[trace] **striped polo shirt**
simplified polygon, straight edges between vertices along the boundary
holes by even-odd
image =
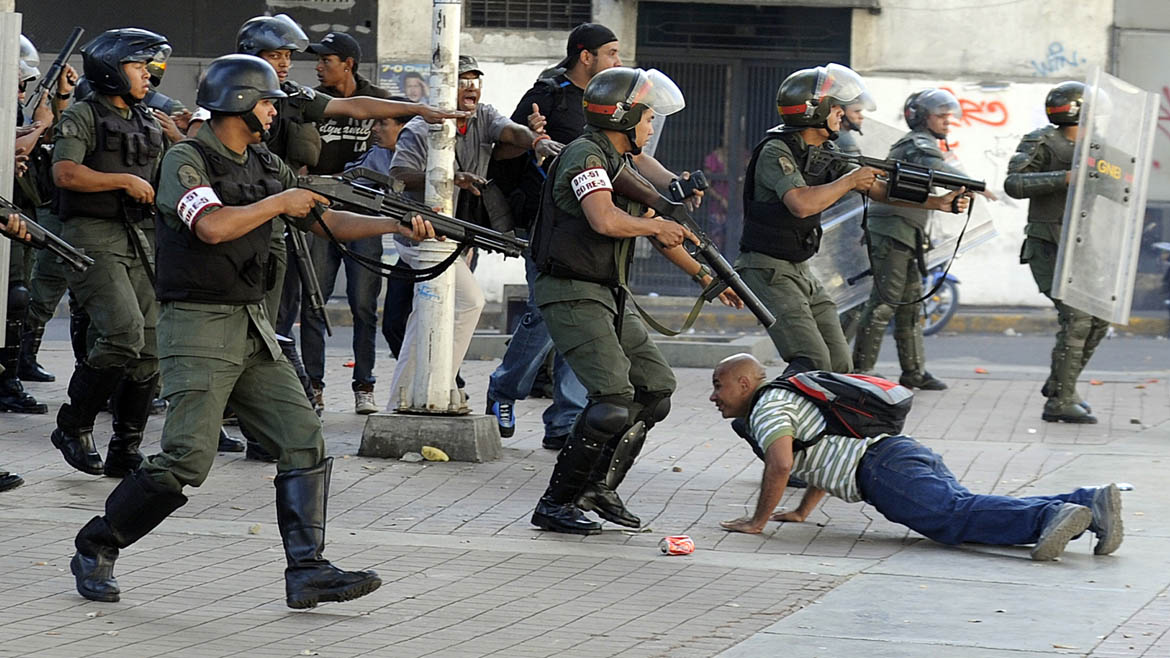
[[[794,461],[791,474],[805,480],[809,485],[849,502],[863,501],[856,479],[856,472],[861,459],[868,447],[887,435],[883,434],[876,437],[858,438],[831,435],[823,436],[814,446],[794,452]],[[824,430],[825,420],[816,405],[797,393],[783,389],[773,388],[762,393],[750,413],[748,420],[750,433],[765,452],[774,441],[786,435],[804,441],[812,441]]]

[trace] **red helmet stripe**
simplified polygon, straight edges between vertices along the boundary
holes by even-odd
[[[617,109],[617,105],[601,105],[593,103],[585,102],[584,105],[585,110],[594,113],[608,115],[613,115]]]
[[[802,113],[806,110],[807,106],[806,104],[802,104],[798,105],[784,106],[779,106],[780,114],[797,114]]]
[[[1071,104],[1068,104],[1060,106],[1052,107],[1047,107],[1045,111],[1049,114],[1056,113],[1062,113],[1069,112],[1072,108]]]

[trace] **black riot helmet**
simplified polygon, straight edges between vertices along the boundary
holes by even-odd
[[[1076,125],[1079,121],[1085,90],[1085,84],[1075,81],[1066,81],[1051,89],[1047,95],[1045,101],[1046,113],[1050,122],[1059,126]]]
[[[861,103],[866,111],[872,111],[876,108],[860,76],[850,68],[832,62],[826,66],[799,70],[788,76],[779,86],[776,97],[777,108],[782,120],[784,132],[798,132],[808,127],[828,129],[832,140],[836,137],[836,132],[829,129],[827,120],[833,107]]]
[[[165,36],[139,28],[122,28],[105,31],[82,48],[84,73],[95,93],[112,96],[125,96],[129,94],[131,86],[122,69],[122,64],[130,62],[145,62],[153,84],[158,85],[165,71],[166,63],[172,49]]]
[[[290,50],[296,52],[303,52],[309,44],[309,39],[300,26],[285,13],[274,16],[258,16],[248,20],[241,27],[237,35],[237,53],[256,55],[265,50]]]
[[[685,107],[685,99],[674,81],[656,69],[647,70],[622,67],[616,67],[600,72],[591,79],[585,88],[582,101],[587,125],[598,128],[623,132],[629,138],[632,154],[640,154],[640,147],[636,144],[634,130],[646,109],[650,109],[658,115],[665,116],[678,112]]]
[[[953,114],[955,119],[960,119],[962,115],[961,105],[957,98],[948,90],[937,88],[929,88],[912,93],[905,101],[903,111],[908,126],[913,130],[919,130],[925,127],[927,118],[933,115],[949,113]],[[946,135],[930,132],[936,139],[944,139]]]
[[[281,89],[277,74],[268,62],[256,56],[245,54],[233,54],[220,57],[211,62],[199,84],[197,92],[197,105],[215,114],[240,115],[252,131],[261,133],[264,137],[265,129],[252,111],[260,100],[282,98],[288,95]]]
[[[27,37],[22,34],[19,39],[19,59],[18,63],[19,71],[19,77],[18,82],[25,83],[40,77],[39,64],[39,55],[34,45]]]

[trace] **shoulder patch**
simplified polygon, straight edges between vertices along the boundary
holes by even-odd
[[[58,129],[62,137],[69,138],[74,138],[80,136],[80,130],[75,120],[71,118],[63,118],[60,122]]]
[[[584,161],[584,168],[604,168],[604,163],[601,157],[595,154],[589,154]]]
[[[780,167],[784,175],[790,175],[796,172],[797,168],[795,163],[791,156],[787,154],[781,154],[778,159]]]
[[[179,180],[183,186],[189,189],[201,185],[203,180],[196,168],[189,164],[184,164],[178,168],[177,173]]]

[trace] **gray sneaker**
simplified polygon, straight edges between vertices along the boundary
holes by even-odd
[[[1059,557],[1070,540],[1085,531],[1093,520],[1093,512],[1087,507],[1070,503],[1063,503],[1053,518],[1043,529],[1037,542],[1031,552],[1031,559],[1037,561],[1050,561]]]
[[[355,413],[365,415],[377,413],[380,409],[375,399],[373,390],[358,390],[354,391],[355,399]]]
[[[1107,555],[1116,551],[1121,545],[1123,538],[1123,522],[1121,514],[1121,492],[1115,483],[1096,489],[1091,505],[1093,530],[1097,538],[1097,542],[1094,547],[1094,555]]]

